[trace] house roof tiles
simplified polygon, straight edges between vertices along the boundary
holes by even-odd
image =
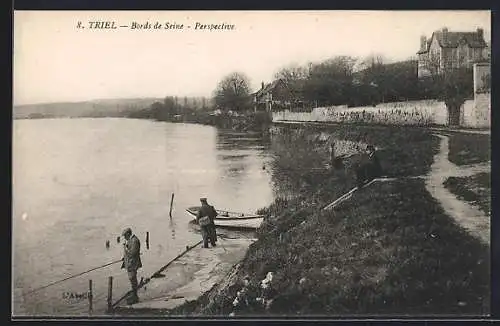
[[[426,42],[426,48],[422,49],[422,47],[416,54],[424,53],[428,52],[433,39],[436,38],[440,47],[445,48],[455,48],[459,46],[459,44],[463,43],[467,44],[470,48],[485,48],[487,45],[484,39],[484,36],[476,32],[449,32],[437,31],[432,34],[430,39]]]

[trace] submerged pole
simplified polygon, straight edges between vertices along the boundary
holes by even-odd
[[[112,310],[112,294],[113,280],[113,276],[109,276],[108,281],[108,291],[107,302],[108,312],[111,312]]]
[[[147,231],[146,234],[146,247],[149,251],[149,231]]]
[[[172,193],[171,199],[170,208],[169,215],[171,219],[172,217],[172,210],[174,197],[174,193]]]
[[[93,307],[93,301],[92,284],[92,280],[89,280],[89,291],[88,295],[89,305],[89,315],[92,315]]]

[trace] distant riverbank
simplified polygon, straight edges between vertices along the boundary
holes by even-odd
[[[239,114],[231,112],[223,112],[201,111],[190,112],[181,114],[169,115],[160,110],[150,109],[146,109],[140,111],[134,112],[127,115],[128,118],[145,119],[149,119],[159,121],[174,122],[193,123],[209,125],[224,129],[231,129],[237,131],[267,132],[272,122],[272,116],[267,112],[260,111],[258,112],[247,112]]]

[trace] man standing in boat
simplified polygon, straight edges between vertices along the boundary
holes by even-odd
[[[201,206],[198,212],[197,218],[196,219],[201,228],[202,235],[204,248],[208,248],[209,240],[213,247],[217,246],[216,245],[217,238],[215,224],[214,220],[217,215],[217,213],[214,207],[208,204],[207,198],[200,198]]]
[[[137,270],[142,267],[142,264],[140,256],[140,242],[138,238],[133,234],[131,228],[126,228],[122,233],[122,234],[126,240],[124,244],[124,251],[123,262],[121,268],[125,268],[127,271],[129,280],[130,280],[132,290],[132,294],[127,300],[127,304],[133,304],[139,302],[137,293],[138,287],[137,274]]]

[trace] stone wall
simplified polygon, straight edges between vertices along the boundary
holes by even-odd
[[[485,78],[490,77],[491,71],[490,64],[488,63],[476,63],[473,68],[474,88],[474,92],[475,94],[488,92],[490,88],[490,85],[485,84]]]
[[[356,122],[370,123],[391,124],[418,125],[446,125],[448,116],[444,102],[433,100],[425,100],[423,101],[414,101],[387,103],[380,104],[376,106],[356,107],[349,108],[343,107],[325,107],[315,108],[310,112],[291,112],[287,111],[281,112],[273,112],[273,121],[284,121],[288,120],[301,121],[345,122],[349,123]]]
[[[414,125],[428,126],[433,125],[448,125],[448,113],[444,102],[436,100],[422,100],[402,102],[385,103],[374,106],[356,107],[348,108],[344,106],[335,106],[314,108],[311,112],[292,112],[288,111],[278,112],[273,112],[273,121],[284,121],[288,120],[299,121],[318,121],[322,122],[365,123]],[[460,110],[460,126],[474,128],[490,128],[491,105],[490,74],[490,63],[474,64],[474,99],[465,101]]]
[[[473,117],[474,117],[473,121],[469,125],[470,127],[489,128],[491,127],[491,93],[483,93],[475,94],[474,107],[474,113]]]
[[[474,65],[473,73],[474,83],[474,100],[466,102],[463,108],[463,126],[475,128],[489,128],[491,125],[491,118],[490,120],[491,112],[491,67],[489,63],[478,63]]]
[[[445,103],[441,101],[433,100],[426,100],[422,101],[417,101],[386,103],[375,106],[359,107],[347,108],[343,107],[325,107],[315,108],[310,112],[293,112],[287,111],[273,112],[273,121],[307,121],[356,123],[354,122],[388,124],[415,125],[425,126],[432,125],[439,125],[444,126],[448,125],[448,115]],[[472,128],[490,128],[490,114],[491,98],[490,93],[480,93],[475,95],[474,100],[467,100],[461,108],[460,126]]]

